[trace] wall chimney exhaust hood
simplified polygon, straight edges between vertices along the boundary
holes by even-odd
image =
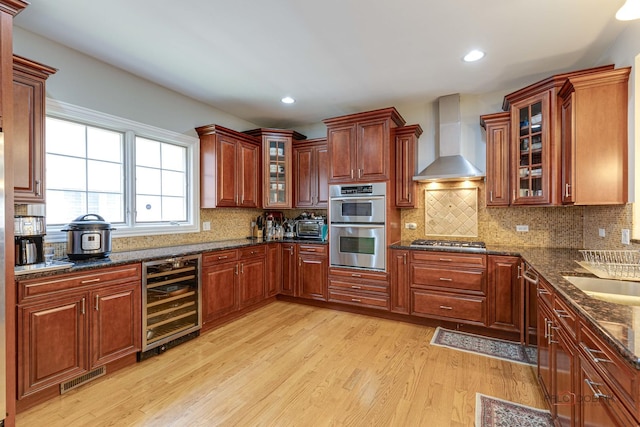
[[[478,169],[469,161],[463,157],[462,150],[460,108],[460,98],[459,94],[455,94],[444,96],[439,98],[439,128],[440,130],[439,157],[422,171],[417,175],[413,177],[413,181],[454,181],[479,179],[484,177],[484,173]]]

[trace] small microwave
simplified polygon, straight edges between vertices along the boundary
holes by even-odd
[[[301,220],[296,220],[296,233],[298,238],[303,239],[309,239],[322,240],[322,230],[325,223],[323,219],[305,219]]]

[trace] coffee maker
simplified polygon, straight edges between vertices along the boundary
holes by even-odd
[[[45,226],[45,218],[42,216],[14,216],[14,223],[15,260],[15,265],[19,266],[40,263],[44,262],[43,250],[44,246]]]

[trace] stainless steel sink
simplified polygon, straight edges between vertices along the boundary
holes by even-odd
[[[562,276],[568,281],[591,297],[605,301],[634,306],[640,306],[640,282],[625,281],[619,280],[595,278],[591,277],[569,276]]]

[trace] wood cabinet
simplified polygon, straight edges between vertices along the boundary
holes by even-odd
[[[510,169],[510,143],[511,139],[510,128],[510,112],[502,112],[494,114],[484,115],[480,117],[481,125],[485,130],[486,142],[486,176],[485,180],[486,206],[508,206],[510,203],[510,177],[509,173]]]
[[[302,244],[298,244],[298,258],[296,291],[295,296],[304,298],[327,301],[327,287],[328,265],[327,245]]]
[[[420,125],[412,125],[397,128],[395,134],[395,160],[396,164],[395,169],[395,189],[396,207],[409,208],[415,207],[416,199],[416,185],[413,176],[415,175],[417,166],[417,148],[418,140],[423,131]]]
[[[200,138],[201,208],[232,207],[239,207],[256,208],[260,207],[260,188],[261,166],[260,145],[257,139],[249,135],[231,130],[218,125],[209,125],[195,128]]]
[[[328,208],[328,196],[329,186],[328,181],[329,163],[327,143],[326,138],[321,138],[304,141],[294,141],[293,148],[294,170],[296,174],[294,178],[294,203],[296,208]]]
[[[257,303],[266,298],[267,274],[267,245],[261,245],[237,249],[216,251],[203,254],[202,261],[202,302],[203,324],[210,323],[239,310]]]
[[[283,268],[281,244],[279,243],[268,243],[266,250],[266,274],[265,281],[266,279],[265,297],[271,297],[276,295],[279,293],[282,286],[282,268]]]
[[[45,203],[45,84],[48,77],[56,72],[56,69],[19,56],[14,55],[13,60],[14,129],[12,142],[13,150],[14,196],[16,203]]]
[[[108,268],[92,273],[65,274],[46,278],[18,281],[18,398],[20,399],[64,382],[95,368],[141,350],[141,269],[139,264]]]
[[[563,99],[575,92],[568,82],[574,81],[578,87],[584,81],[594,82],[607,79],[605,75],[625,72],[616,70],[612,64],[552,76],[509,94],[504,97],[503,110],[510,115],[507,123],[503,112],[481,116],[481,123],[487,131],[487,171],[486,175],[487,193],[487,206],[528,205],[561,205],[565,191],[570,197],[575,173],[565,168],[572,159],[579,160],[574,154],[570,154],[574,136],[570,132],[563,137],[564,129],[576,129],[569,125],[570,117],[577,118],[570,106],[576,101]],[[604,103],[615,105],[615,116],[619,113],[626,118],[626,106],[620,111],[621,104],[618,94],[612,96],[587,89],[584,85],[584,92],[577,95],[581,98],[581,115],[584,107],[587,114]],[[600,197],[596,191],[591,200],[572,202],[565,196],[565,203],[610,204],[611,196]],[[599,120],[594,120],[588,125],[589,120],[584,120],[584,130],[596,127],[606,135],[609,124],[598,124]],[[621,168],[626,168],[626,162],[613,150],[604,157],[614,158]],[[581,132],[580,137],[592,144],[602,144],[602,138],[591,138],[588,132]],[[615,139],[619,138],[620,122],[612,124]],[[619,178],[622,172],[616,165],[616,188],[622,185]],[[583,162],[584,173],[589,174],[589,164]],[[504,131],[509,132],[508,145],[505,140]],[[505,171],[505,156],[509,157],[508,167]],[[563,161],[563,143],[566,147]],[[567,143],[561,142],[564,137]]]
[[[409,272],[410,274],[409,260],[410,254],[408,250],[391,249],[390,254],[390,310],[396,313],[409,314],[410,310]]]
[[[291,296],[295,296],[297,276],[296,278],[297,253],[297,244],[293,243],[281,243],[282,277],[280,293]]]
[[[263,196],[262,205],[264,209],[280,209],[293,207],[293,177],[295,172],[292,159],[292,141],[305,140],[306,136],[291,130],[260,128],[243,132],[259,139],[262,144],[262,192]]]
[[[385,310],[389,310],[389,278],[387,273],[383,272],[358,270],[339,268],[331,268],[329,274],[329,301],[364,307]]]
[[[569,77],[560,90],[558,95],[562,102],[561,112],[562,182],[562,203],[567,204],[592,205],[627,203],[628,194],[628,145],[627,130],[628,82],[630,67]]]
[[[486,326],[487,316],[487,281],[486,274],[487,256],[483,254],[468,254],[448,252],[411,251],[410,271],[411,313],[413,315]]]
[[[329,161],[329,183],[350,182],[372,182],[389,180],[392,176],[392,169],[395,165],[395,147],[392,147],[393,129],[404,126],[405,122],[394,107],[390,108],[327,119],[323,121],[327,127],[327,137]]]
[[[524,340],[523,320],[524,306],[523,308],[524,296],[521,282],[518,276],[518,268],[520,264],[520,257],[490,255],[487,257],[488,283],[488,318],[487,325],[489,328],[511,332],[515,332],[521,335],[521,341]]]

